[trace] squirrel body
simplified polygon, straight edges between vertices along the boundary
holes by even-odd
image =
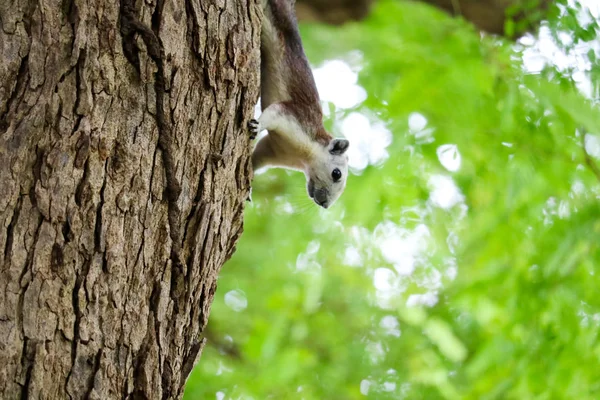
[[[312,72],[303,48],[293,7],[293,0],[262,0],[263,14],[261,36],[261,107],[262,113],[258,120],[251,120],[248,125],[253,136],[266,129],[269,133],[260,139],[254,150],[252,158],[254,171],[267,166],[303,171],[307,179],[307,193],[318,205],[327,208],[333,204],[344,190],[348,171],[348,159],[346,154],[349,144],[348,140],[333,138],[323,127],[323,115],[318,93]]]

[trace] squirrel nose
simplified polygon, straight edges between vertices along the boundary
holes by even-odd
[[[326,190],[320,189],[322,190],[315,190],[314,193],[314,199],[315,203],[324,208],[328,208],[329,204],[328,203],[328,198]]]
[[[321,201],[321,200],[315,198],[314,200],[316,204],[326,209],[327,209],[329,205],[328,204],[326,200]]]

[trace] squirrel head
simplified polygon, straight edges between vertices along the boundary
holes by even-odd
[[[307,187],[308,195],[314,200],[316,204],[324,208],[328,208],[338,199],[345,189],[348,172],[348,156],[345,154],[349,146],[349,140],[336,138],[331,140],[326,146],[320,146],[318,153],[314,155],[305,173],[307,180]]]

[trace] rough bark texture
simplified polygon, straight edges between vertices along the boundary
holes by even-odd
[[[461,16],[472,23],[479,29],[486,32],[505,36],[505,23],[509,7],[523,3],[523,0],[419,0],[442,9],[456,16]],[[341,24],[350,20],[359,20],[367,16],[370,9],[375,0],[297,0],[298,19],[309,21],[318,21],[331,24]],[[550,0],[539,0],[538,9],[545,10],[550,5]],[[516,20],[520,20],[527,15],[522,13],[515,16]],[[525,30],[535,30],[537,26],[528,26]]]
[[[250,143],[245,127],[258,96],[260,10],[255,0],[5,0],[0,2],[0,299],[0,399],[30,398],[179,398],[182,394],[183,384],[203,346],[202,336],[221,265],[231,256],[242,229],[242,215],[250,184]]]

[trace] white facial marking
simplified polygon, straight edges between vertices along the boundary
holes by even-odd
[[[348,157],[346,153],[349,145],[348,140],[339,138],[332,139],[327,146],[322,145],[306,134],[300,124],[277,104],[273,104],[264,110],[258,120],[257,131],[269,130],[269,144],[272,151],[277,155],[276,159],[270,160],[269,165],[304,171],[307,181],[307,187],[308,195],[319,205],[325,208],[330,207],[338,199],[345,189],[348,172]],[[255,160],[258,165],[260,160]]]
[[[343,139],[333,139],[327,147],[320,146],[308,168],[307,175],[307,188],[309,196],[320,206],[327,208],[334,204],[344,191],[348,174],[348,156],[345,154],[349,144],[347,140]]]

